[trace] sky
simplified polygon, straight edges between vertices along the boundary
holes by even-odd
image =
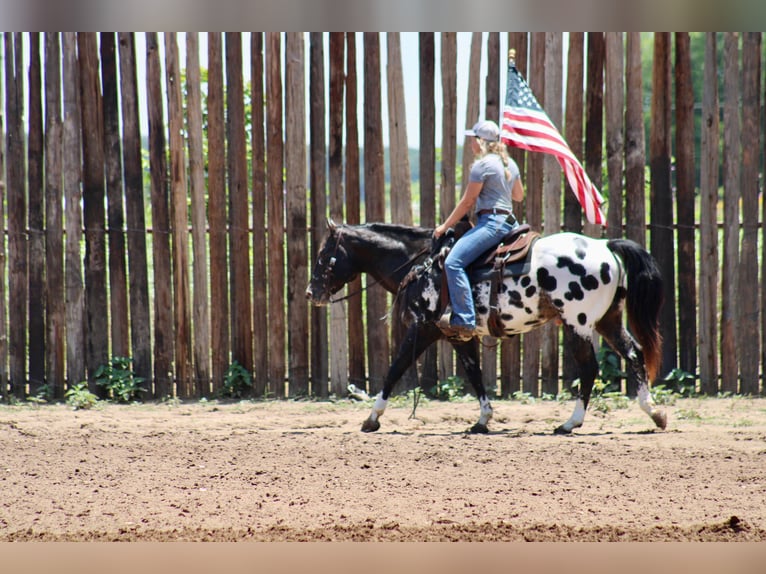
[[[401,32],[400,36],[407,130],[408,146],[415,149],[419,145],[419,34],[415,32]],[[457,130],[454,136],[461,146],[463,142],[463,133],[466,127],[466,111],[469,73],[469,63],[472,32],[458,32],[457,37]],[[436,146],[441,147],[442,137],[440,47],[440,34],[436,33],[435,45],[435,80]],[[381,92],[383,104],[383,135],[384,145],[388,145],[388,117],[386,99],[387,38],[385,33],[380,33],[381,55]],[[360,83],[358,89],[358,105],[359,125],[363,125],[364,102],[363,97],[363,57],[362,34],[357,32],[357,76]],[[139,85],[145,76],[146,63],[145,52],[145,34],[136,32],[136,55],[138,63]],[[482,61],[480,75],[480,85],[481,101],[484,101],[484,86],[487,70],[487,33],[483,33],[482,44]],[[250,80],[250,33],[243,33],[243,67],[246,81]],[[199,33],[200,53],[200,66],[207,68],[207,33]],[[186,54],[184,33],[178,33],[178,39],[180,63],[185,68]],[[148,129],[145,96],[140,94],[140,109],[143,132]],[[325,32],[325,84],[329,78],[328,41],[329,35]],[[506,68],[504,61],[501,66],[500,91],[501,101],[505,92]],[[308,69],[309,39],[306,33],[305,42],[306,85],[308,88]],[[500,33],[500,54],[507,54],[507,34]],[[164,71],[164,39],[160,36],[161,55]],[[284,51],[284,38],[281,46]]]

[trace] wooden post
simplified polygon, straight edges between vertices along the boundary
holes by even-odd
[[[231,332],[232,360],[237,362],[249,372],[253,370],[253,343],[250,283],[249,202],[245,124],[242,47],[241,33],[225,33],[227,102],[228,154],[227,160],[229,191],[229,212],[230,242],[229,269],[231,281]],[[284,378],[282,374],[280,381],[282,388]]]
[[[737,316],[740,224],[739,206],[741,177],[740,120],[740,102],[739,33],[727,31],[724,35],[724,76],[723,123],[724,127],[723,150],[724,217],[723,238],[723,255],[721,270],[722,287],[721,292],[721,391],[734,393],[738,392],[738,342],[737,331],[739,322]]]
[[[380,42],[378,32],[364,33],[364,147],[365,215],[368,222],[384,221],[386,219],[384,154],[382,136],[382,106],[381,95]],[[378,286],[367,291],[367,340],[370,390],[375,393],[382,387],[383,380],[390,364],[389,342],[386,323],[382,320],[387,311],[387,294]]]
[[[5,267],[6,265],[5,234],[0,232],[0,400],[7,400],[8,387],[7,356],[7,319]],[[0,65],[0,228],[5,228],[6,177],[5,164],[5,138],[1,135],[6,133],[4,124],[5,108],[8,102],[3,93],[3,85],[4,69]],[[2,34],[5,43],[6,34]]]
[[[180,398],[186,399],[194,397],[196,393],[192,378],[192,360],[191,355],[192,343],[189,282],[188,273],[189,262],[188,247],[189,242],[187,196],[186,159],[183,135],[183,107],[181,95],[181,81],[176,33],[165,33],[166,78],[169,122],[170,167],[173,277],[175,332],[175,359],[177,394]]]
[[[582,162],[583,156],[584,61],[584,32],[570,33],[567,60],[567,86],[565,120],[565,138],[575,156]],[[564,203],[563,230],[579,233],[582,231],[583,211],[566,177],[564,183]],[[565,328],[562,335],[563,345],[562,352],[563,356],[562,367],[563,389],[569,390],[572,384],[579,376],[577,365],[572,354],[574,336],[571,330]]]
[[[217,394],[223,387],[223,381],[231,361],[230,352],[230,316],[227,241],[228,237],[227,222],[227,200],[225,158],[225,133],[223,75],[223,45],[221,33],[211,32],[208,36],[208,132],[208,218],[210,229],[210,251],[211,299],[214,303],[211,308],[212,378],[212,392]],[[253,394],[260,397],[265,386],[266,373],[256,368]],[[263,354],[268,347],[268,331],[263,329],[261,338]],[[258,307],[258,297],[265,297],[265,289],[255,290],[253,307]],[[258,243],[256,238],[254,245],[256,256],[254,260],[254,273],[258,263]],[[257,161],[263,156],[256,156],[254,151],[254,170],[263,160]],[[254,201],[254,214],[258,213],[258,203]],[[261,233],[255,233],[255,237],[263,237],[262,226]],[[254,121],[257,107],[254,102]],[[254,131],[258,129],[258,124],[254,122]],[[265,281],[265,276],[261,274],[261,281]],[[262,308],[265,314],[265,303]]]
[[[606,115],[606,140],[608,183],[608,191],[607,236],[611,238],[619,238],[623,236],[623,170],[624,148],[623,136],[624,126],[623,122],[625,103],[623,32],[606,32],[606,88],[605,93]]]
[[[143,386],[149,393],[142,396],[147,398],[152,396],[152,354],[148,282],[146,231],[143,180],[143,170],[141,162],[141,136],[139,127],[138,94],[135,46],[135,35],[131,33],[119,33],[120,72],[123,134],[123,156],[125,188],[129,276],[129,296],[133,369],[137,376],[144,379]]]
[[[562,45],[562,32],[547,32],[545,36],[545,57],[544,74],[546,112],[552,123],[561,129],[563,112],[562,107],[563,50]],[[561,211],[562,171],[556,159],[551,154],[545,154],[543,170],[544,234],[558,233],[561,229]],[[541,378],[541,392],[555,396],[559,390],[559,329],[555,323],[549,323],[541,328],[542,347]]]
[[[433,32],[420,32],[419,37],[419,70],[420,120],[419,143],[420,148],[419,165],[420,198],[418,224],[424,227],[434,228],[435,224],[436,203],[435,172],[435,107],[434,103],[435,93],[435,38]],[[437,346],[431,345],[422,357],[421,386],[428,390],[437,384]]]
[[[409,156],[406,127],[406,109],[401,56],[400,37],[398,32],[388,32],[387,37],[387,79],[389,134],[390,186],[389,194],[392,221],[399,224],[409,225],[413,222]],[[398,318],[392,318],[391,333],[392,338],[391,351],[393,360],[406,334],[406,328]],[[399,389],[403,392],[418,387],[417,365],[413,364],[402,376]]]
[[[346,33],[346,92],[345,105],[346,127],[346,173],[345,178],[346,200],[346,221],[350,224],[359,224],[361,220],[361,204],[357,107],[358,98],[357,81],[356,33]],[[348,357],[349,381],[363,389],[367,389],[367,377],[365,347],[364,314],[362,308],[362,278],[358,277],[347,285],[350,292],[361,293],[348,301]]]
[[[35,396],[45,381],[46,348],[45,309],[45,255],[43,175],[44,149],[40,44],[40,33],[29,33],[30,46],[29,85],[29,122],[27,142],[27,183],[28,205],[27,218],[28,238],[28,305],[29,321],[28,338],[28,366],[29,394]]]
[[[584,166],[589,177],[594,185],[600,189],[602,185],[603,118],[604,112],[603,100],[604,96],[603,91],[604,63],[606,55],[606,49],[604,36],[603,32],[589,32],[587,38],[587,56],[586,117],[585,140],[585,161]],[[603,231],[601,226],[586,222],[583,228],[586,235],[600,237]]]
[[[760,342],[758,334],[758,317],[759,313],[757,251],[758,226],[759,163],[761,145],[755,145],[760,139],[760,124],[759,120],[761,85],[761,47],[762,41],[760,32],[744,32],[743,40],[742,74],[743,78],[742,99],[742,181],[741,186],[743,225],[742,242],[740,252],[738,300],[738,327],[740,355],[740,393],[754,395],[759,393],[759,358]]]
[[[655,256],[662,275],[664,291],[664,304],[661,311],[660,326],[663,342],[663,362],[660,377],[676,366],[675,259],[673,250],[667,248],[674,243],[672,207],[670,125],[671,103],[670,70],[670,33],[655,33],[654,52],[652,107],[652,118],[650,139],[651,195],[651,253]]]
[[[715,395],[718,391],[717,334],[717,278],[718,270],[717,209],[719,157],[718,151],[719,139],[719,114],[717,80],[716,45],[716,33],[708,32],[706,36],[702,122],[700,190],[700,257],[705,263],[700,269],[699,343],[700,381],[700,392]]]
[[[678,233],[678,251],[677,262],[678,266],[679,334],[679,367],[689,373],[695,373],[697,369],[697,345],[696,308],[697,302],[695,240],[695,184],[694,143],[695,139],[694,116],[694,95],[693,91],[689,34],[685,32],[676,33],[676,49],[675,72],[676,96],[675,100],[676,116],[676,194]],[[643,189],[643,161],[640,169],[641,187],[641,214],[644,210]],[[633,91],[641,82],[639,70],[634,83],[630,84]],[[643,118],[639,124],[643,134]],[[638,167],[634,172],[638,178]],[[641,238],[646,237],[642,229]],[[638,208],[638,201],[633,204]],[[637,215],[634,220],[639,222]]]
[[[106,188],[108,205],[107,218],[108,223],[109,291],[111,339],[112,357],[128,357],[130,353],[129,335],[127,278],[122,179],[122,158],[119,119],[116,50],[114,33],[100,33],[100,42],[103,97]]]
[[[93,377],[96,369],[107,363],[109,358],[108,315],[106,273],[105,199],[104,170],[103,122],[98,60],[97,41],[95,33],[78,33],[78,49],[81,93],[83,168],[83,200],[86,254],[85,274],[87,331],[86,336],[86,359],[91,392],[104,396],[105,390],[96,386]]]
[[[316,260],[325,231],[325,218],[327,214],[327,192],[326,163],[327,157],[325,137],[326,131],[325,113],[326,109],[324,63],[323,32],[311,32],[310,38],[309,96],[310,108],[310,169],[309,182],[311,193],[310,270]],[[310,312],[311,354],[310,362],[312,394],[325,399],[329,394],[328,382],[329,373],[327,308],[323,307],[312,307]],[[340,41],[344,42],[344,35],[340,32]],[[333,54],[329,64],[333,65]],[[341,55],[341,69],[344,63]]]
[[[329,78],[329,141],[327,162],[329,169],[329,217],[336,222],[344,222],[343,155],[343,123],[344,63],[344,34],[339,32],[330,33],[329,42],[330,59]],[[348,339],[346,301],[334,304],[330,308],[330,339],[331,343],[330,372],[330,393],[338,397],[346,396],[349,379],[349,345],[353,343]],[[321,224],[322,231],[327,230],[324,220]]]
[[[290,32],[286,34],[285,55],[285,68],[286,88],[285,97],[286,119],[286,153],[285,157],[286,177],[288,279],[287,284],[289,359],[289,391],[291,396],[307,395],[309,390],[309,374],[308,343],[309,339],[307,302],[304,293],[308,279],[307,264],[306,163],[304,42],[302,33]]]
[[[186,34],[187,63],[187,117],[188,135],[193,261],[193,294],[192,309],[194,345],[194,378],[199,396],[209,396],[211,391],[210,386],[210,316],[208,292],[207,232],[206,203],[205,197],[206,193],[203,150],[201,85],[199,55],[199,40],[196,31]]]
[[[282,109],[281,50],[281,37],[280,33],[268,32],[266,38],[266,68],[267,146],[267,192],[269,272],[268,285],[269,291],[268,310],[269,332],[269,385],[277,397],[284,397],[285,361],[285,318],[284,227]]]
[[[481,106],[480,97],[480,77],[482,46],[482,32],[474,32],[471,39],[469,73],[466,109],[465,130],[471,129],[479,119]],[[461,192],[467,188],[470,171],[474,158],[472,148],[470,144],[470,136],[458,136],[462,143],[462,165]],[[474,213],[468,214],[475,219]],[[490,119],[485,114],[484,119]]]
[[[640,32],[628,32],[626,44],[627,57],[626,72],[627,90],[625,120],[625,163],[626,167],[625,236],[646,247],[645,184],[645,134],[643,110],[643,78],[641,62]],[[689,151],[693,154],[693,146],[685,144]],[[695,280],[692,272],[690,279]],[[676,153],[682,153],[680,148]],[[694,169],[692,164],[689,168]]]
[[[147,97],[149,124],[149,140],[151,187],[152,229],[152,244],[154,275],[154,362],[155,398],[174,396],[173,377],[174,341],[170,243],[170,223],[164,119],[164,109],[162,100],[160,59],[157,33],[146,33],[147,57]]]
[[[500,364],[501,372],[500,376],[501,396],[505,398],[512,396],[515,392],[519,391],[521,386],[521,337],[514,337],[510,339],[503,339],[501,345],[501,353]],[[528,34],[522,32],[508,33],[509,56],[511,50],[515,50],[515,60],[517,68],[522,74],[526,74],[526,67]],[[526,167],[525,163],[526,155],[520,148],[512,147],[509,151],[510,156],[515,160],[519,168],[522,181],[526,190]],[[521,221],[524,212],[523,202],[514,202],[514,212]]]
[[[70,386],[85,380],[86,373],[85,352],[85,299],[81,251],[83,217],[82,213],[81,174],[82,164],[81,160],[79,84],[77,57],[76,33],[64,32],[62,36],[63,56],[64,115],[63,130],[63,155],[65,212],[65,285],[66,343],[66,358],[67,378]]]
[[[456,205],[456,142],[457,122],[456,118],[457,86],[456,73],[457,51],[456,33],[442,32],[441,37],[442,112],[442,149],[440,198],[438,223],[444,222]],[[453,362],[454,358],[452,346],[444,339],[438,342],[438,378],[442,381],[446,380],[454,374]]]
[[[537,153],[532,153],[527,155],[527,175],[525,188],[526,220],[534,229],[542,229],[543,205],[543,154]],[[539,378],[541,333],[538,329],[523,335],[523,360],[522,391],[539,397]],[[531,33],[530,54],[529,85],[541,106],[545,107],[545,33]]]
[[[63,254],[63,178],[62,150],[63,139],[61,108],[61,55],[59,33],[45,33],[45,229],[45,265],[46,281],[45,302],[47,310],[46,345],[46,365],[47,381],[53,398],[59,400],[63,399],[65,379],[64,363],[65,341],[64,263]],[[0,174],[3,167],[0,159]]]

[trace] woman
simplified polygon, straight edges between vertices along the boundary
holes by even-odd
[[[435,228],[434,237],[438,238],[454,225],[476,205],[477,224],[458,240],[445,260],[445,269],[452,308],[452,313],[448,333],[451,338],[459,340],[468,340],[473,336],[476,325],[475,312],[470,283],[464,269],[485,251],[498,244],[505,235],[518,225],[513,213],[513,201],[520,201],[525,197],[518,166],[508,155],[505,146],[499,139],[499,128],[495,122],[487,120],[476,124],[465,134],[474,137],[470,140],[475,160],[470,171],[469,182],[461,199],[445,222]]]

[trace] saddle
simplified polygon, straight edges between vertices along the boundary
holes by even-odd
[[[505,235],[497,246],[485,252],[471,264],[466,269],[470,282],[474,283],[489,280],[490,286],[488,329],[492,336],[499,337],[503,335],[502,323],[497,303],[499,286],[504,277],[524,275],[528,273],[530,267],[529,254],[532,246],[540,236],[539,232],[532,231],[529,224],[522,224]],[[449,294],[446,281],[446,274],[443,274],[440,296],[441,310],[445,309],[449,302]]]

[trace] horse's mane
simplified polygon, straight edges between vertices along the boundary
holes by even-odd
[[[382,236],[387,240],[406,244],[419,243],[431,237],[433,230],[428,228],[390,223],[376,222],[371,222],[357,225],[346,224],[339,226],[348,236],[356,236],[362,239],[372,242],[378,242]]]

